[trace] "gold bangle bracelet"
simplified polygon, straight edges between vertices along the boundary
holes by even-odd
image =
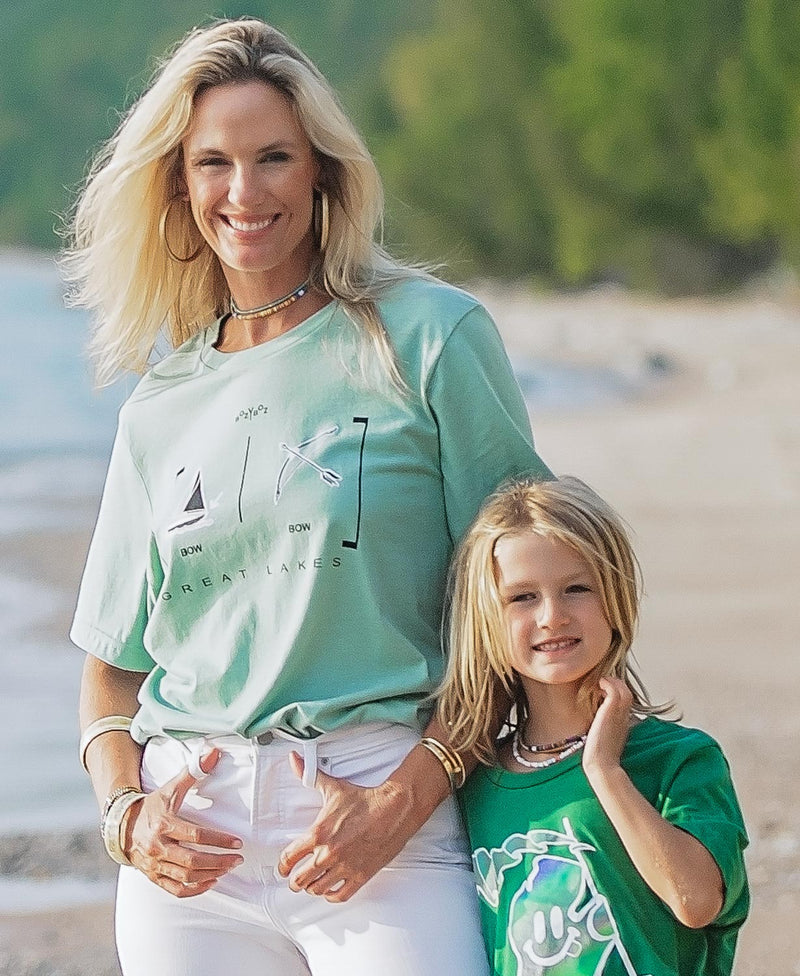
[[[425,740],[434,745],[446,755],[458,776],[459,781],[457,785],[459,788],[464,785],[466,778],[466,769],[462,757],[451,747],[447,744],[433,737],[426,736]]]
[[[443,753],[430,743],[422,739],[419,744],[433,755],[440,763],[447,777],[450,790],[451,793],[455,792],[456,787],[455,780],[455,771]]]
[[[141,792],[140,786],[125,785],[117,788],[110,793],[105,799],[101,814],[100,825],[100,831],[102,835],[106,818],[111,807],[121,796],[131,793],[137,793]]]
[[[420,744],[439,760],[448,778],[452,792],[464,785],[466,777],[466,771],[461,757],[453,750],[437,739],[425,736],[420,740]]]

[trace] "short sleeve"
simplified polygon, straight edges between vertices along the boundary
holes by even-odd
[[[743,853],[748,841],[742,815],[734,789],[728,764],[719,746],[712,740],[694,750],[679,767],[671,784],[661,814],[670,822],[691,834],[709,851],[720,869],[725,885],[725,897],[722,910],[714,924],[718,926],[741,923],[749,908],[749,897]]]
[[[73,642],[95,656],[125,670],[149,672],[155,664],[144,647],[144,634],[148,616],[148,581],[152,548],[150,503],[141,475],[134,462],[121,425],[113,448],[98,518],[87,558],[70,635]]]
[[[445,343],[429,382],[428,400],[438,426],[440,453],[448,526],[453,541],[458,542],[487,496],[505,479],[526,475],[545,479],[553,477],[536,452],[526,407],[500,336],[492,319],[482,306],[476,305],[459,322]]]

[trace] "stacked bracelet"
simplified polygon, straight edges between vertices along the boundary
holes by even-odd
[[[144,797],[145,793],[133,786],[125,786],[115,789],[106,799],[101,817],[100,832],[105,848],[110,857],[119,865],[130,866],[131,862],[122,849],[121,836],[122,823],[125,815],[132,805]]]
[[[129,716],[117,715],[112,715],[97,719],[88,726],[81,736],[79,751],[81,764],[88,773],[86,762],[86,753],[89,745],[97,737],[111,731],[124,731],[129,732],[133,721]]]
[[[448,778],[452,792],[464,785],[466,778],[466,772],[462,757],[446,744],[435,738],[427,736],[420,739],[420,744],[439,760]]]

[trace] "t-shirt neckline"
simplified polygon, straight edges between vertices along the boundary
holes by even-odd
[[[245,364],[275,355],[304,340],[327,324],[333,316],[339,305],[338,300],[333,300],[313,313],[297,325],[281,335],[252,347],[232,352],[222,352],[215,348],[222,324],[228,315],[222,315],[204,331],[200,356],[204,364],[216,370],[231,366]]]

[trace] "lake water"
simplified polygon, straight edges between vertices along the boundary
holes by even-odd
[[[0,375],[0,544],[25,531],[47,539],[47,533],[89,527],[94,517],[119,407],[134,383],[130,378],[99,394],[92,391],[88,365],[83,353],[87,332],[87,315],[63,307],[61,283],[52,260],[37,256],[0,255],[0,307],[5,320]],[[0,802],[0,833],[86,826],[96,823],[96,808],[86,778],[77,761],[77,693],[82,654],[64,637],[49,636],[42,624],[56,614],[68,615],[75,595],[10,567],[0,572],[0,644],[4,665],[0,696],[0,740],[3,744]],[[563,410],[626,398],[635,391],[615,371],[526,362],[515,364],[523,391],[534,410]]]
[[[0,301],[4,354],[0,359],[0,546],[21,533],[35,533],[47,548],[49,532],[56,547],[62,532],[87,527],[94,516],[116,418],[131,381],[99,394],[93,393],[83,352],[87,328],[87,316],[63,307],[62,287],[53,262],[44,256],[0,256]],[[0,735],[3,790],[0,794],[0,832],[35,830],[91,824],[97,816],[94,801],[75,756],[78,738],[76,708],[81,655],[64,637],[56,640],[44,625],[56,613],[67,614],[73,595],[35,578],[6,557],[0,575],[0,649],[3,659],[3,681],[0,687]]]

